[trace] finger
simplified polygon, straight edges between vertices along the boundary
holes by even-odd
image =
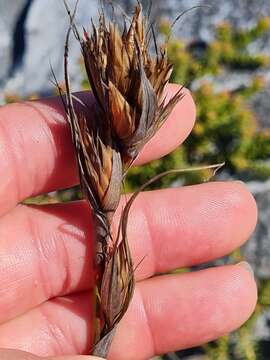
[[[10,349],[0,349],[0,356],[1,360],[41,360],[41,358],[31,354],[21,351]]]
[[[225,255],[241,245],[248,237],[254,228],[256,220],[256,206],[253,198],[243,185],[237,181],[230,183],[212,183],[175,189],[143,193],[133,205],[128,226],[128,237],[135,267],[140,263],[135,273],[136,279],[141,280],[159,273],[169,271],[179,267],[195,265]],[[94,284],[92,265],[93,253],[93,239],[91,215],[85,201],[66,204],[62,204],[34,207],[19,206],[0,220],[0,279],[0,322],[6,321],[53,297],[91,288]]]
[[[83,355],[85,356],[64,356],[51,357],[48,359],[46,360],[104,360],[104,359],[99,357],[93,356],[89,356]]]
[[[16,203],[30,196],[37,194],[71,186],[78,182],[74,153],[65,113],[59,97],[31,102],[27,102],[19,104],[13,104],[5,106],[0,109],[0,161],[1,165],[0,184],[0,215],[13,207]],[[190,93],[186,91],[185,96],[176,106],[167,124],[160,129],[160,134],[146,147],[145,154],[140,157],[139,164],[166,154],[176,147],[183,141],[190,131],[193,125],[195,117],[195,108]],[[180,88],[172,85],[167,89],[170,97]],[[94,100],[85,93],[80,95],[88,103]]]
[[[51,357],[48,359],[46,360],[104,360],[104,359],[99,357],[93,356],[89,356],[83,355],[85,356],[64,356]]]
[[[0,348],[12,348],[28,352],[40,356],[52,356],[82,354],[89,354],[93,340],[93,304],[93,296],[89,292],[69,296],[56,298],[49,301],[15,319],[0,326]]]
[[[118,326],[110,354],[109,359],[114,360],[128,359],[133,360],[148,359],[155,355],[198,345],[215,339],[239,327],[251,315],[256,303],[256,285],[254,279],[244,266],[236,265],[204,270],[199,272],[180,275],[170,275],[153,278],[138,283],[132,302],[124,318]],[[92,335],[92,322],[89,322],[90,295],[82,294],[63,298],[54,299],[27,313],[16,319],[0,326],[0,347],[12,347],[37,354],[41,356],[54,356],[63,354],[86,353],[90,350],[90,339]]]
[[[116,359],[124,359],[122,348],[126,349],[126,358],[136,360],[149,358],[156,354],[160,354],[192,347],[214,340],[240,327],[250,316],[255,308],[257,297],[256,281],[244,267],[237,265],[211,269],[179,276],[166,276],[150,279],[140,283],[134,300],[124,319],[118,328],[115,340],[109,358]],[[140,356],[136,357],[137,350],[141,352]]]
[[[42,358],[34,355],[27,352],[10,349],[0,349],[0,359],[3,360],[42,360]],[[66,356],[62,357],[63,356],[59,357],[47,358],[47,360],[100,360],[102,359],[97,357],[91,356]]]
[[[188,267],[210,261],[226,255],[246,242],[254,230],[257,220],[257,209],[255,200],[242,182],[211,182],[198,185],[150,192],[145,192],[138,197],[131,209],[128,225],[128,236],[134,264],[140,264],[136,271],[136,279],[141,280],[159,273],[167,272],[180,267]],[[120,215],[117,211],[116,217],[120,221]]]

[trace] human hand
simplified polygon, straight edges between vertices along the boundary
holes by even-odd
[[[89,353],[93,331],[92,307],[93,271],[91,267],[93,234],[88,205],[83,200],[71,203],[30,206],[19,204],[22,200],[31,196],[78,184],[74,153],[68,126],[59,97],[32,102],[5,106],[0,109],[0,267],[0,349],[13,348],[56,360],[95,359],[91,357],[68,357],[63,355],[84,354]],[[256,205],[251,195],[240,182],[211,182],[198,185],[142,193],[133,205],[128,226],[128,236],[135,265],[145,258],[135,272],[137,282],[134,297],[127,313],[119,325],[110,352],[109,359],[148,359],[157,354],[198,345],[214,339],[240,326],[252,314],[256,301],[256,286],[253,278],[244,266],[235,265],[218,267],[185,274],[159,275],[180,267],[185,267],[212,260],[227,254],[245,242],[253,230],[256,222]],[[143,150],[136,164],[141,164],[167,154],[182,142],[192,129],[195,118],[195,108],[191,95],[187,91],[185,96],[176,107],[167,122]],[[0,358],[7,360],[38,360],[34,355],[2,350]],[[172,94],[179,88],[171,85],[168,92]]]

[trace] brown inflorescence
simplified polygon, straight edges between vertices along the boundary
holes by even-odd
[[[182,96],[181,89],[168,102],[164,96],[164,90],[169,81],[173,66],[168,61],[165,47],[158,48],[152,26],[143,14],[142,7],[138,1],[132,19],[123,19],[123,31],[113,20],[107,25],[103,9],[101,12],[98,26],[92,25],[91,35],[85,29],[82,38],[74,23],[74,15],[69,12],[71,23],[67,36],[65,58],[66,108],[75,149],[82,191],[92,209],[96,227],[96,257],[95,266],[97,275],[96,288],[96,314],[97,322],[93,353],[98,356],[106,357],[110,346],[115,328],[125,313],[131,300],[134,288],[134,271],[127,239],[126,228],[128,211],[123,211],[116,241],[112,240],[111,225],[113,215],[119,203],[123,179],[127,171],[146,142],[153,136],[166,120],[171,111]],[[72,30],[80,44],[88,78],[96,102],[91,109],[91,124],[87,121],[85,115],[76,113],[74,103],[77,99],[71,94],[68,73],[68,42]],[[152,39],[156,52],[152,55],[149,48]]]

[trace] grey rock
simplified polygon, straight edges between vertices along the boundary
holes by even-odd
[[[65,38],[69,23],[68,16],[64,7],[62,1],[48,0],[35,0],[32,3],[25,21],[25,49],[20,67],[15,70],[5,82],[4,88],[4,92],[11,93],[17,93],[24,97],[35,93],[42,94],[49,94],[55,87],[51,82],[52,78],[51,65],[60,84],[63,80],[63,66],[64,44]],[[71,38],[69,49],[69,64],[70,78],[74,90],[80,89],[81,73],[79,62],[80,50],[79,45],[74,38]],[[95,17],[97,10],[97,2],[92,0],[90,6],[88,0],[80,0],[76,18],[76,23],[78,28],[82,29],[82,25],[89,29],[91,17]],[[75,0],[69,0],[70,9],[74,8]]]
[[[246,87],[251,85],[255,77],[259,76],[263,76],[266,83],[270,83],[270,71],[267,70],[265,71],[260,70],[251,72],[252,71],[244,70],[242,71],[226,71],[218,76],[207,75],[199,79],[194,81],[191,85],[191,89],[194,90],[198,89],[205,82],[209,83],[213,83],[214,89],[217,93],[220,92],[226,88],[227,91],[234,91],[240,88]],[[269,89],[267,86],[266,89],[254,97],[252,101],[253,106],[256,107],[260,102],[262,95],[269,105],[268,95],[269,97]],[[267,105],[264,102],[263,105]]]
[[[10,0],[8,1],[4,0],[0,0],[0,53],[0,87],[8,73],[12,59],[13,43],[13,36],[16,24],[19,16],[26,4],[28,0]]]
[[[270,127],[270,115],[269,117],[270,111],[270,100],[269,102],[270,96],[270,83],[269,78],[268,83],[268,84],[265,89],[264,89],[255,95],[251,100],[251,105],[253,109],[254,109],[256,114],[256,118],[260,127],[261,128],[265,129],[269,129]]]
[[[242,252],[246,259],[252,266],[254,271],[257,278],[262,279],[268,279],[270,276],[270,228],[269,224],[270,214],[270,180],[263,183],[261,182],[253,182],[246,184],[255,197],[258,208],[259,215],[258,218],[258,223],[254,232],[251,238],[242,248]]]
[[[234,26],[240,28],[246,28],[255,24],[257,19],[263,16],[270,15],[270,5],[269,1],[261,0],[227,0],[222,2],[214,0],[202,1],[187,1],[171,0],[178,12],[184,11],[194,6],[199,5],[203,6],[187,14],[179,24],[177,28],[183,36],[190,38],[199,38],[207,42],[213,40],[214,32],[215,27],[222,22],[229,21]],[[268,47],[270,39],[265,39],[260,45],[262,50],[269,51]]]
[[[266,311],[263,311],[257,320],[254,329],[254,335],[255,339],[270,341],[270,311],[268,310],[264,310]]]
[[[222,22],[228,21],[234,26],[241,28],[246,28],[255,24],[257,19],[270,14],[270,2],[267,0],[227,0],[222,2],[214,0],[169,0],[165,1],[159,0],[153,1],[153,18],[163,16],[168,16],[173,20],[179,15],[185,13],[179,20],[174,28],[174,33],[178,36],[189,39],[200,39],[208,42],[213,40],[214,32],[215,27]],[[128,11],[136,2],[136,0],[120,0],[121,5]],[[266,38],[261,41],[260,47],[269,53],[269,46],[270,39]],[[150,1],[143,1],[146,6]]]

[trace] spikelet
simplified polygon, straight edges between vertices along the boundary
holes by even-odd
[[[82,192],[92,208],[95,221],[96,233],[96,313],[97,321],[95,343],[92,353],[101,357],[106,357],[117,325],[125,313],[131,300],[134,288],[134,270],[129,249],[126,230],[128,211],[124,209],[119,226],[117,240],[113,241],[111,233],[111,224],[113,215],[119,203],[124,175],[142,148],[163,124],[175,105],[182,96],[181,88],[167,104],[164,98],[164,90],[170,78],[172,66],[167,59],[166,50],[157,48],[154,33],[142,14],[142,7],[139,0],[128,25],[124,20],[122,33],[115,22],[111,22],[107,26],[104,14],[101,10],[98,27],[92,24],[92,31],[89,35],[85,30],[82,38],[74,24],[75,11],[71,14],[64,0],[71,22],[67,35],[65,50],[65,80],[67,92],[65,104],[76,154]],[[75,97],[71,94],[68,73],[68,45],[71,30],[79,41],[89,82],[96,101],[91,110],[91,123],[87,122],[85,115],[75,112]],[[155,56],[150,56],[149,45],[151,36],[154,41],[156,52]]]
[[[151,29],[146,30],[147,24],[143,17],[141,4],[138,2],[129,29],[126,23],[121,34],[117,24],[110,22],[107,28],[104,13],[101,13],[98,27],[92,24],[92,34],[90,35],[85,31],[81,44],[87,75],[97,101],[113,131],[113,135],[117,140],[124,164],[128,164],[134,160],[143,146],[157,131],[167,118],[169,114],[182,95],[181,88],[166,106],[163,97],[163,90],[169,81],[173,66],[169,63],[164,49],[156,50],[156,56],[151,57],[148,47],[149,41],[145,36]]]

